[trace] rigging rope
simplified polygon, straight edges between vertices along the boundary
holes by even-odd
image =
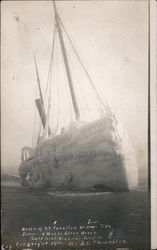
[[[36,105],[34,105],[34,116],[33,127],[33,131],[32,135],[33,133],[32,138],[32,149],[34,146],[34,141],[35,133],[35,129],[37,114]],[[37,95],[37,86],[36,88],[36,97]]]
[[[52,91],[54,93],[56,92],[55,88],[57,87],[55,86],[56,80],[55,78],[56,74],[56,70],[55,66],[56,62],[56,48],[57,44],[56,39],[57,39],[57,35],[56,35],[54,47],[54,54],[51,67],[53,76],[53,83],[51,91],[49,89],[49,94],[50,96]],[[55,94],[52,101],[53,117],[53,124],[52,124],[54,127],[55,121],[56,118],[57,121],[56,113],[54,112],[56,112],[55,107],[56,107],[55,98],[56,100]],[[51,76],[51,82],[52,80],[52,74]],[[55,117],[55,118],[54,120],[54,115]],[[54,130],[54,128],[51,129]],[[54,132],[53,133],[54,135]]]
[[[52,80],[52,68],[54,52],[55,39],[56,31],[55,24],[54,22],[53,36],[52,43],[52,47],[50,59],[48,74],[46,88],[44,98],[44,104],[46,100],[46,97],[48,89],[49,87],[49,93],[47,106],[46,111],[47,109],[46,116],[46,124],[44,132],[44,138],[48,133],[48,137],[49,136],[51,132],[49,123],[49,119],[51,104],[51,96]],[[46,104],[45,105],[46,107]]]
[[[76,85],[78,95],[77,96],[78,100],[81,106],[82,100],[79,94],[79,87]],[[71,65],[72,70],[73,70],[74,73],[75,71],[70,57],[69,55],[69,61]],[[81,116],[84,117],[85,117],[85,115]]]
[[[67,91],[67,97],[69,105],[70,116],[71,122],[73,121],[72,116],[72,112],[73,114],[72,109],[72,101],[70,92],[69,87],[68,80],[66,81]],[[70,58],[68,56],[68,50],[67,52],[67,56],[69,60],[70,63]],[[65,73],[66,75],[66,72]]]
[[[107,104],[105,105],[100,96],[95,86],[93,81],[88,72],[81,59],[75,47],[74,46],[72,41],[62,21],[60,17],[61,16],[58,16],[61,26],[62,26],[65,33],[70,43],[77,58],[79,62],[87,76],[92,87],[94,91],[95,92],[98,99],[101,104],[105,110],[107,109],[105,108],[109,108],[105,106],[109,106]]]
[[[49,67],[47,81],[45,93],[44,100],[45,100],[47,92],[49,82],[50,72],[52,69],[53,56],[54,50],[55,37],[56,33],[56,26],[54,21],[53,37],[52,42],[52,47],[50,59]]]
[[[56,126],[54,134],[56,135],[59,128],[59,81],[58,66],[58,45],[56,42],[56,79],[57,93],[57,97],[56,99],[58,100],[58,104],[56,100],[56,103],[57,107],[56,114]]]
[[[85,103],[85,107],[86,105],[88,112],[89,110],[88,106],[86,102],[86,98],[85,98],[82,90],[80,86],[80,82],[77,76],[75,68],[73,66],[74,64],[72,63],[72,59],[69,54],[67,50],[67,54],[69,55],[68,59],[69,57],[69,61],[71,65],[71,67],[74,73],[77,84],[76,87],[78,91],[77,90],[78,94],[78,97],[80,104],[82,103],[83,108]],[[84,113],[84,117],[86,117],[85,112]],[[89,115],[91,116],[91,114],[89,111]],[[83,111],[85,111],[84,108]],[[79,94],[80,92],[80,96]],[[84,98],[81,98],[82,97]]]
[[[55,39],[55,35],[56,33],[54,28],[54,33],[52,47],[51,58],[49,70],[49,75],[48,77],[50,81],[49,88],[49,95],[48,100],[47,113],[46,117],[47,117],[46,121],[46,125],[45,132],[47,133],[48,130],[48,136],[50,133],[49,119],[51,104],[51,97],[52,81],[52,65],[53,61],[54,49]],[[46,97],[46,94],[45,95]]]
[[[68,82],[66,70],[65,66],[63,62],[62,60],[62,65],[60,66],[63,66],[59,68],[62,69],[62,73],[64,73],[60,75],[65,75],[64,79],[65,79],[66,82],[65,87],[67,86],[67,88],[69,91],[68,90],[69,94],[70,94],[70,91],[69,87],[68,86]],[[65,114],[67,119],[67,116],[65,112],[63,112],[62,115],[62,119],[64,124],[66,124],[66,123]],[[72,98],[71,97],[71,95],[70,95],[70,99],[68,97],[67,99],[68,101]],[[71,105],[72,103],[72,101],[71,99]],[[72,105],[70,107],[71,107],[72,110]],[[67,95],[67,90],[66,93]],[[61,50],[61,47],[60,48]]]

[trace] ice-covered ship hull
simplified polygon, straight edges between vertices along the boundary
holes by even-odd
[[[24,185],[28,185],[33,188],[43,188],[48,187],[77,190],[88,190],[99,189],[107,191],[126,191],[133,188],[137,185],[137,179],[136,177],[132,183],[130,172],[128,175],[128,172],[124,154],[122,148],[122,142],[117,133],[112,115],[107,115],[103,118],[88,124],[83,125],[78,128],[74,127],[68,131],[53,138],[43,142],[35,149],[33,158],[21,163],[19,170],[22,184]],[[137,167],[132,166],[131,174],[135,177],[137,174]]]
[[[68,189],[79,190],[87,190],[100,189],[108,191],[123,191],[131,189],[137,185],[137,171],[136,162],[133,160],[134,156],[127,140],[125,145],[124,140],[120,140],[126,136],[120,136],[117,127],[116,120],[108,105],[105,105],[97,91],[93,82],[87,70],[84,66],[59,16],[54,1],[54,5],[55,23],[52,47],[52,51],[47,84],[44,97],[43,96],[37,65],[35,60],[39,98],[35,100],[40,119],[41,120],[43,141],[38,143],[36,149],[23,148],[22,153],[22,161],[19,170],[22,185],[28,185],[33,188],[43,188],[48,187]],[[67,53],[67,48],[65,44],[65,40],[68,40],[75,56],[79,63],[89,83],[88,90],[91,88],[94,93],[97,104],[94,108],[101,108],[101,115],[94,121],[87,122],[83,124],[80,121],[82,120],[81,113],[82,109],[78,92],[79,90],[74,83],[76,76],[70,67],[69,57],[71,54]],[[52,128],[54,121],[50,123],[51,95],[52,89],[58,91],[58,102],[53,99],[54,106],[58,105],[57,114],[60,110],[59,100],[63,102],[63,106],[65,105],[64,98],[59,98],[59,86],[62,82],[62,80],[67,81],[68,91],[70,97],[69,101],[73,108],[71,115],[71,120],[74,121],[73,126],[69,126],[69,129],[63,131],[60,120],[57,116],[56,129]],[[55,44],[59,40],[60,47],[66,78],[60,79],[58,72],[58,66],[55,71],[55,59],[58,53],[54,54],[56,48]],[[53,120],[56,114],[53,109]],[[83,88],[85,91],[85,86],[83,83]],[[47,102],[46,95],[48,89]],[[65,113],[66,108],[61,114]],[[65,123],[62,127],[66,128]],[[58,134],[59,129],[62,132]],[[81,82],[84,81],[81,77]],[[65,91],[61,89],[62,93]],[[74,118],[72,112],[75,116],[75,120]],[[41,136],[41,129],[39,134]],[[54,77],[52,81],[52,76]],[[84,120],[89,121],[89,119]]]

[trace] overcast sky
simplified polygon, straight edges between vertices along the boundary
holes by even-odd
[[[130,139],[137,156],[138,160],[141,165],[146,163],[147,148],[147,101],[148,69],[148,5],[147,1],[123,1],[60,1],[56,3],[61,18],[70,33],[77,43],[79,49],[94,80],[95,84],[101,95],[101,97],[107,101],[117,117],[121,122]],[[54,19],[53,7],[51,1],[3,1],[2,4],[2,110],[2,167],[6,167],[11,166],[17,168],[20,162],[21,150],[22,146],[31,146],[32,140],[34,109],[34,102],[36,90],[36,78],[33,57],[34,52],[37,57],[38,65],[43,89],[46,82],[51,50],[53,25]]]

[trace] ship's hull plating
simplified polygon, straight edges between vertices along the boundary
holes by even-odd
[[[104,118],[82,126],[78,128],[72,128],[66,132],[43,142],[36,148],[34,158],[21,163],[19,170],[22,185],[28,185],[33,188],[43,188],[48,187],[79,190],[86,190],[101,189],[107,191],[125,191],[131,189],[129,182],[129,178],[125,162],[125,157],[122,151],[121,142],[116,130],[115,121],[112,115],[108,114]],[[135,172],[137,168],[133,168],[132,173],[136,175],[133,171]]]

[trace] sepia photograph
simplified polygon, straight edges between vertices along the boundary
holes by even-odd
[[[145,250],[151,249],[150,200],[150,84],[150,52],[149,1],[97,0],[69,0],[45,1],[1,1],[1,159],[2,241],[1,249],[6,250],[114,250],[122,249]]]

